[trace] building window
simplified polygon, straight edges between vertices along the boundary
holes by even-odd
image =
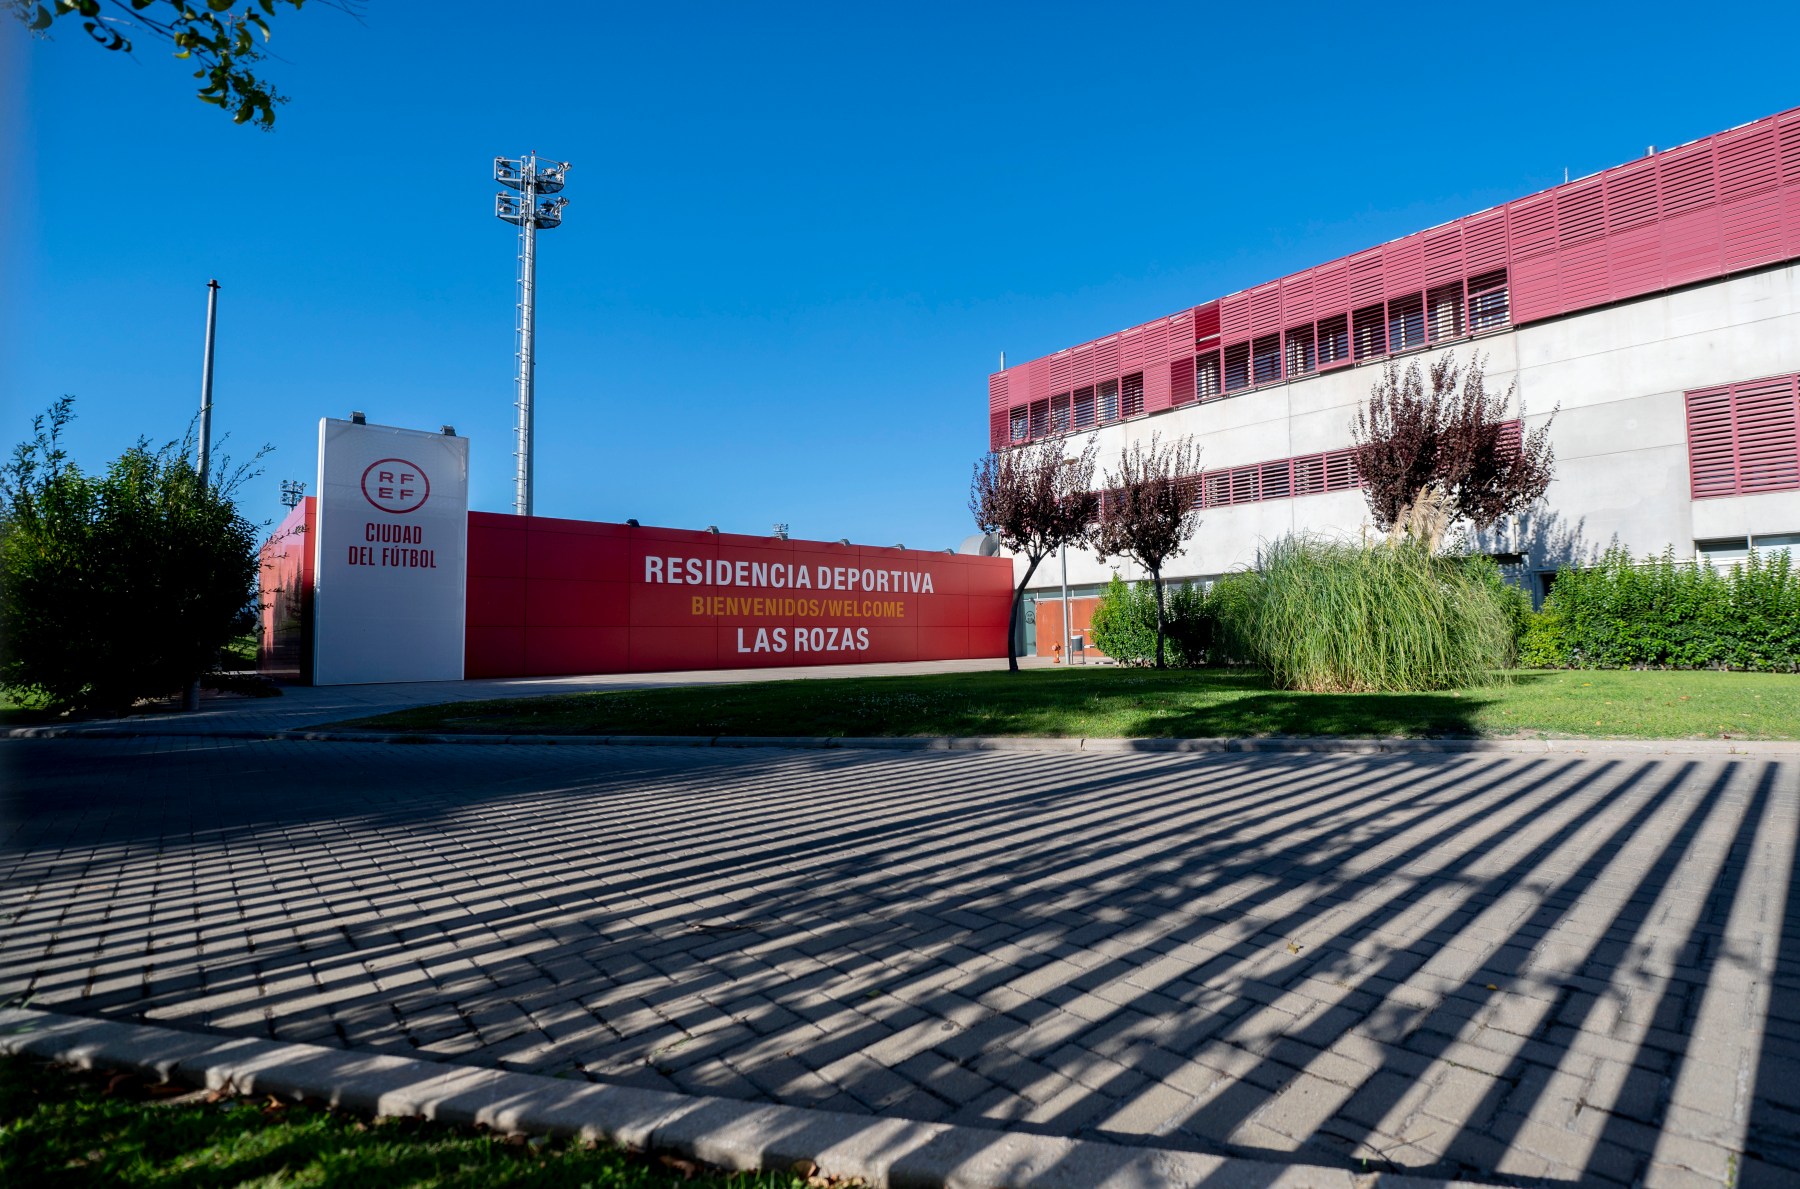
[[[1472,278],[1468,282],[1468,307],[1471,330],[1476,333],[1503,327],[1509,322],[1509,303],[1506,271],[1502,269]]]
[[[1433,289],[1427,295],[1430,340],[1434,343],[1458,337],[1465,333],[1462,284],[1458,282]]]
[[[1109,380],[1098,385],[1099,416],[1102,423],[1110,423],[1119,419],[1119,381]]]
[[[1197,371],[1197,390],[1198,398],[1203,401],[1217,397],[1222,393],[1219,356],[1216,351],[1199,359]]]
[[[1388,302],[1388,328],[1389,350],[1395,353],[1425,346],[1425,322],[1422,295],[1414,294]]]
[[[1696,558],[1703,563],[1718,569],[1727,569],[1746,560],[1749,550],[1749,540],[1744,537],[1700,540],[1694,542]]]
[[[1010,441],[1014,444],[1023,443],[1029,439],[1029,426],[1027,409],[1023,406],[1013,408],[1010,412]]]
[[[1041,400],[1030,405],[1030,438],[1036,439],[1046,436],[1049,432],[1050,421],[1049,416],[1049,401]]]
[[[1255,384],[1269,383],[1281,379],[1280,335],[1269,335],[1255,340],[1252,346],[1252,379]]]
[[[1226,392],[1234,392],[1250,386],[1250,343],[1240,343],[1226,348],[1224,352],[1224,387]]]
[[[1320,366],[1340,363],[1350,358],[1350,340],[1347,316],[1341,314],[1319,321],[1317,347]]]
[[[1316,368],[1315,328],[1311,324],[1289,329],[1286,333],[1286,372],[1290,377],[1311,374]]]
[[[1075,430],[1092,429],[1097,424],[1095,388],[1087,387],[1076,391],[1073,396],[1073,421]]]
[[[1122,417],[1133,417],[1144,413],[1144,388],[1142,372],[1122,377]]]
[[[1386,343],[1386,333],[1384,325],[1384,306],[1374,305],[1355,311],[1352,317],[1353,343],[1353,358],[1358,362],[1384,354]]]
[[[1064,393],[1051,398],[1050,409],[1051,432],[1055,434],[1066,434],[1070,428],[1070,394]]]

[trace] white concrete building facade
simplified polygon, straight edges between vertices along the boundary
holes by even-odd
[[[1135,438],[1191,436],[1201,449],[1203,524],[1164,577],[1201,580],[1254,565],[1266,543],[1299,532],[1353,537],[1374,532],[1354,467],[1351,419],[1389,363],[1428,367],[1441,353],[1484,360],[1491,392],[1514,388],[1512,410],[1528,431],[1551,417],[1556,479],[1537,508],[1470,543],[1480,551],[1505,555],[1526,587],[1539,596],[1558,567],[1587,560],[1609,546],[1729,563],[1751,549],[1800,548],[1800,108],[1091,342],[990,376],[990,445],[998,448],[1043,436],[1098,437],[1102,470]],[[1041,566],[1031,585],[1043,631],[1027,632],[1026,649],[1047,655],[1064,638],[1060,602],[1066,577],[1076,630],[1109,576],[1141,577],[1129,563],[1072,551]]]

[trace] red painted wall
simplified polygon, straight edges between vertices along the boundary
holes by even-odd
[[[782,666],[1004,656],[1012,583],[1010,560],[919,551],[476,512],[470,514],[465,676],[469,678]],[[728,582],[648,582],[646,558],[681,558],[680,577],[690,577],[689,558],[705,578],[726,577],[704,571],[729,562]],[[807,586],[740,585],[739,562],[747,580],[754,565],[807,570]],[[930,577],[933,592],[893,588],[895,570]]]
[[[261,600],[258,671],[266,675],[310,682],[312,665],[312,602],[314,583],[313,529],[316,522],[316,497],[304,497],[263,544],[259,557],[259,588]]]

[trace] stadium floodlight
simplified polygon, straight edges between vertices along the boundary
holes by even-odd
[[[518,158],[494,158],[494,180],[514,192],[501,191],[495,198],[495,216],[519,228],[518,272],[515,334],[517,373],[515,449],[515,512],[520,515],[533,514],[534,372],[535,305],[535,232],[559,227],[567,199],[557,196],[564,187],[569,163],[541,159],[533,152]]]
[[[291,480],[281,480],[280,485],[280,498],[283,506],[291,509],[304,499],[307,484],[303,481]]]

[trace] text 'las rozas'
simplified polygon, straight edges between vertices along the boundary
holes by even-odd
[[[648,583],[852,591],[868,593],[935,594],[931,573],[915,569],[887,569],[820,565],[810,568],[800,563],[735,561],[688,557],[645,556],[644,581]]]
[[[791,651],[796,653],[815,652],[863,651],[870,647],[869,631],[866,627],[856,628],[822,627],[796,627],[792,629]],[[736,629],[736,644],[738,653],[785,653],[790,651],[789,629],[783,627]]]

